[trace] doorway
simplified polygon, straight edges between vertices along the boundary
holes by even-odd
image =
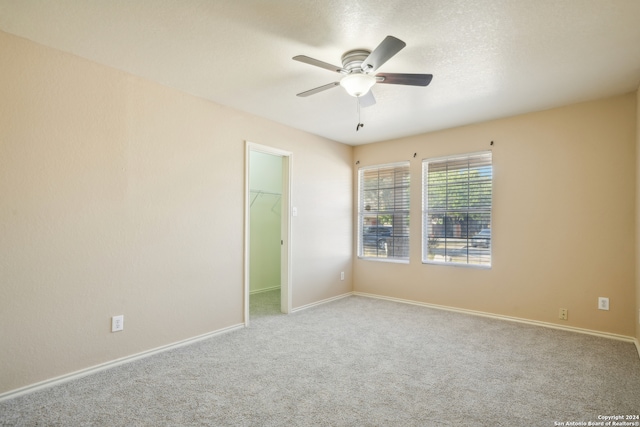
[[[291,312],[290,217],[290,181],[291,153],[263,145],[247,142],[245,165],[245,245],[244,322],[247,327],[252,316]]]

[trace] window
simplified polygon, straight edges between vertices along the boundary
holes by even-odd
[[[359,222],[358,255],[363,258],[409,261],[409,193],[410,185],[409,162],[400,163],[369,167],[359,169]]]
[[[492,152],[485,152],[473,154],[435,159],[423,160],[423,262],[432,262],[452,264],[468,264],[490,267],[491,263],[491,244],[492,240],[491,223],[492,197]]]

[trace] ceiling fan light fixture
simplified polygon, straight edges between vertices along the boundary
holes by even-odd
[[[359,97],[365,95],[371,88],[376,82],[376,78],[368,74],[360,73],[354,73],[346,76],[340,80],[340,85],[346,90],[348,94],[355,97]]]

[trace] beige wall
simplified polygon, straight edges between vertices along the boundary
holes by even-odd
[[[636,162],[636,253],[635,257],[636,267],[636,313],[634,319],[636,331],[635,337],[637,341],[635,345],[640,346],[640,263],[639,259],[640,255],[640,87],[636,94]],[[640,352],[640,347],[638,347],[638,351]]]
[[[220,106],[5,33],[0,33],[0,332],[0,393],[243,322],[244,182],[245,140],[293,152],[292,199],[300,214],[293,222],[293,308],[351,291],[352,148]],[[124,332],[110,333],[110,316],[124,314]],[[346,281],[339,281],[339,271],[347,271]]]
[[[412,177],[411,240],[410,264],[403,264],[358,260],[354,261],[354,291],[369,293],[435,304],[630,336],[636,335],[635,232],[635,159],[636,95],[632,94],[460,128],[357,147],[354,151],[354,161],[360,161],[360,166],[410,160]],[[421,264],[421,159],[490,149],[493,151],[494,178],[493,211],[493,265],[490,269]],[[597,310],[597,297],[610,297],[610,311]],[[568,308],[569,321],[558,320],[558,308]]]

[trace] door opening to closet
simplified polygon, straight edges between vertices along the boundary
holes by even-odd
[[[245,325],[250,319],[290,312],[289,249],[289,175],[290,153],[247,142],[247,184],[246,216],[245,285]]]

